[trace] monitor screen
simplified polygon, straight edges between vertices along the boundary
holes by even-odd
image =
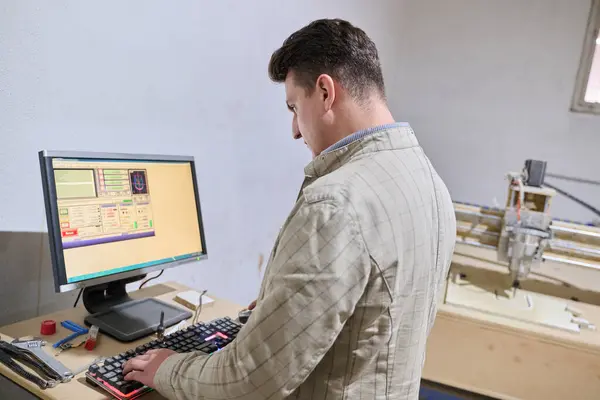
[[[54,251],[55,277],[61,290],[65,285],[111,277],[118,278],[125,273],[162,269],[179,261],[194,260],[206,254],[194,169],[193,159],[142,159],[71,157],[44,157],[42,164],[46,186],[46,204],[49,217],[49,230]]]

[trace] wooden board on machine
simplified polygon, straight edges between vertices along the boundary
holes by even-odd
[[[445,303],[461,307],[472,309],[491,314],[501,316],[576,333],[580,332],[581,328],[596,328],[585,319],[580,311],[570,306],[562,299],[520,289],[514,290],[504,284],[493,281],[466,279],[465,274],[454,271],[448,281],[446,290]]]

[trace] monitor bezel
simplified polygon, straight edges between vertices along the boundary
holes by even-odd
[[[113,153],[70,151],[40,150],[39,157],[43,192],[46,214],[51,261],[53,271],[55,292],[65,292],[142,275],[157,271],[171,268],[205,259],[208,257],[197,179],[195,160],[193,156],[146,154]],[[52,161],[57,158],[93,160],[101,160],[105,159],[112,160],[170,162],[189,162],[192,174],[193,187],[194,191],[202,250],[201,255],[180,260],[167,262],[137,269],[71,283],[67,282],[59,220],[58,207]]]

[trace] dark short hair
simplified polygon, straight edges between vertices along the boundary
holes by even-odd
[[[294,72],[295,83],[312,93],[317,79],[321,74],[328,74],[357,99],[363,100],[369,92],[376,90],[381,97],[385,98],[384,80],[377,49],[374,43],[363,30],[354,26],[350,22],[339,19],[318,19],[290,35],[283,43],[281,47],[272,54],[268,68],[269,76],[272,81],[280,83],[285,81],[290,71]]]

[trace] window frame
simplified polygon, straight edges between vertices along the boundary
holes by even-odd
[[[600,114],[600,103],[590,103],[585,101],[585,96],[587,88],[596,46],[596,41],[599,37],[600,29],[600,0],[592,0],[591,7],[588,19],[585,36],[583,49],[581,57],[575,85],[575,90],[572,98],[571,111],[576,112],[595,114]]]

